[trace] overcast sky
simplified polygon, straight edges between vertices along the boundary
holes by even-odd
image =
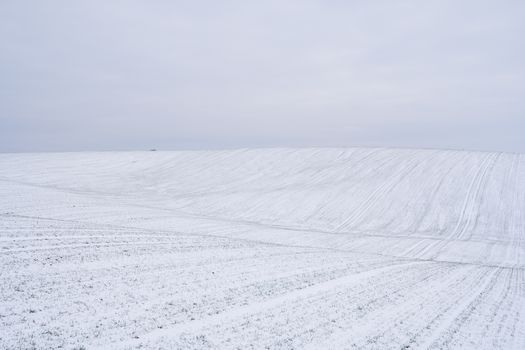
[[[249,1],[113,1],[109,0],[61,1],[1,0],[0,5],[0,151],[45,151],[167,149],[208,149],[241,147],[370,146],[416,147],[492,150],[525,152],[525,0],[441,0],[377,1],[309,0]]]

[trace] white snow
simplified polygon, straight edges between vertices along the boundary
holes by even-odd
[[[0,154],[0,349],[136,349],[410,349],[525,349],[525,155],[504,153],[358,148],[354,149],[273,149],[218,151],[70,153],[41,154]]]

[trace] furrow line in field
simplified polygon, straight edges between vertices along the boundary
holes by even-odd
[[[415,340],[409,338],[415,324],[444,308],[461,292],[466,284],[470,284],[477,280],[477,276],[481,276],[481,269],[474,267],[455,267],[451,269],[441,271],[429,280],[429,276],[423,276],[418,282],[411,285],[401,298],[388,300],[388,302],[373,310],[369,310],[357,320],[346,321],[340,331],[333,332],[328,339],[324,339],[319,343],[312,343],[308,348],[315,349],[319,347],[340,348],[354,348],[358,349],[379,348],[403,348],[402,344],[413,344]],[[403,333],[403,329],[412,324],[411,332]],[[351,340],[343,335],[350,332],[354,335]],[[398,344],[392,343],[397,338]],[[433,312],[428,313],[427,308]]]
[[[328,292],[345,285],[354,283],[399,268],[399,266],[409,266],[417,263],[406,263],[392,265],[342,277],[337,279],[331,280],[292,292],[258,303],[254,303],[192,322],[185,323],[164,329],[151,332],[141,337],[141,339],[124,342],[117,344],[110,344],[96,348],[101,349],[106,349],[126,348],[132,346],[137,346],[142,342],[154,341],[155,339],[164,337],[175,338],[184,333],[193,332],[199,329],[224,323],[243,318],[249,315],[273,308],[279,305],[299,299],[303,299],[316,294]]]
[[[401,180],[410,173],[413,169],[421,164],[421,161],[413,155],[406,164],[398,165],[398,168],[395,173],[389,176],[382,184],[369,194],[365,200],[361,204],[353,213],[337,226],[336,231],[341,231],[347,228],[347,227],[354,228],[357,221],[361,219],[366,213],[379,199],[381,195],[390,190]]]
[[[470,215],[473,210],[471,207],[476,204],[474,201],[482,185],[482,180],[485,175],[490,163],[490,160],[494,158],[495,154],[487,154],[484,158],[478,170],[472,180],[465,196],[460,214],[453,229],[450,232],[443,240],[428,244],[417,253],[415,249],[419,247],[417,244],[409,251],[414,255],[411,256],[418,258],[426,258],[428,253],[432,254],[427,258],[434,259],[439,256],[439,255],[447,244],[455,238],[459,238],[457,235],[464,231],[470,222]]]
[[[479,303],[480,299],[495,286],[497,278],[502,270],[500,269],[493,269],[488,276],[485,276],[483,283],[478,287],[469,291],[470,295],[463,299],[452,308],[447,313],[443,314],[437,319],[439,323],[433,328],[431,333],[425,338],[423,342],[418,344],[419,348],[425,349],[433,347],[439,342],[441,337],[452,327],[454,327],[463,313],[470,312],[475,305]]]

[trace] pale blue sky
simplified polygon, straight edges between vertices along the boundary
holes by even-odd
[[[28,151],[111,150],[303,146],[377,146],[473,149],[525,152],[525,2],[504,0],[356,1],[329,0],[309,1],[98,1],[7,1],[0,1],[0,152]]]

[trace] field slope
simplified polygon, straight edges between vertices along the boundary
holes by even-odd
[[[23,154],[0,154],[0,349],[251,349],[525,349],[525,154],[423,150],[355,148],[351,149],[272,149],[217,151]]]

